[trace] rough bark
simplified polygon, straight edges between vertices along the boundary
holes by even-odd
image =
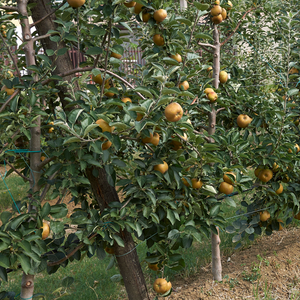
[[[35,152],[30,152],[30,166],[31,170],[30,177],[30,188],[33,194],[39,190],[38,182],[40,178],[40,173],[38,167],[40,160],[41,131],[40,129],[41,121],[39,116],[34,122],[37,127],[31,127],[31,137],[29,149],[31,151],[37,151]],[[21,20],[22,34],[23,40],[27,42],[23,48],[25,53],[26,63],[27,67],[31,66],[36,64],[35,59],[34,43],[31,35],[29,22],[28,18],[27,9],[28,0],[19,0],[17,1],[19,13],[26,17]],[[22,282],[21,287],[21,293],[20,295],[21,299],[30,299],[33,297],[34,287],[34,275],[28,275],[23,272]],[[33,207],[33,203],[29,203],[29,212]],[[39,100],[37,100],[36,105],[39,105]],[[34,78],[35,80],[38,78]]]
[[[221,241],[219,236],[211,232],[212,255],[212,271],[214,279],[218,281],[222,281],[222,268],[220,250],[219,246]],[[215,45],[213,56],[213,84],[216,89],[219,87],[220,59],[220,47],[219,34],[218,29],[216,25],[214,25],[213,37],[214,39],[214,47]],[[209,135],[213,135],[215,132],[216,119],[216,115],[215,104],[213,103],[211,104],[212,110],[209,114],[209,127],[208,131]],[[211,138],[210,143],[215,141]]]
[[[28,2],[31,4],[35,4],[35,6],[31,8],[32,16],[34,23],[42,19],[44,20],[37,23],[35,26],[39,36],[42,36],[47,34],[49,30],[56,30],[57,25],[54,21],[56,18],[55,13],[49,14],[55,10],[51,6],[51,1],[47,0],[29,0]],[[73,69],[73,64],[67,51],[64,55],[56,56],[54,55],[50,57],[56,68],[53,73],[56,74],[64,73],[67,70]],[[56,51],[62,48],[67,46],[62,42],[58,43],[51,41],[49,37],[47,37],[40,40],[44,50],[49,49]],[[60,99],[64,99],[64,96],[68,91],[66,86],[57,86],[56,88],[60,90],[59,95]],[[74,76],[73,74],[64,77],[63,80],[70,82]],[[43,18],[48,15],[50,15],[44,19]],[[75,87],[78,89],[78,86]]]
[[[124,240],[125,247],[120,247],[115,242],[114,248],[116,257],[120,271],[124,281],[129,300],[150,300],[147,289],[146,284],[137,253],[135,248],[135,244],[131,235],[127,230],[123,230],[119,235]],[[120,202],[118,195],[114,187],[109,184],[107,180],[107,176],[105,170],[100,168],[95,167],[86,169],[86,175],[91,184],[92,190],[101,210],[107,207],[109,203],[117,201]]]

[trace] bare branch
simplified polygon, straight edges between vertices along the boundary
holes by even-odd
[[[0,113],[2,113],[6,107],[15,96],[20,93],[20,91],[18,88],[6,101],[2,106],[0,109]]]
[[[217,113],[223,110],[225,110],[225,107],[222,107],[216,110],[216,114],[219,114]]]
[[[57,33],[53,33],[51,34],[47,34],[39,36],[35,38],[33,38],[33,42],[35,42],[42,39],[49,37],[54,34],[55,34]]]
[[[244,14],[238,23],[236,27],[232,32],[224,41],[220,43],[220,46],[222,46],[227,43],[236,32],[240,26],[243,20],[247,15],[250,12],[258,8],[259,7],[254,7],[250,9],[244,13]]]
[[[47,164],[56,158],[55,156],[48,158],[44,160],[41,162],[40,163],[38,166],[39,171],[40,170]]]
[[[53,262],[48,262],[47,265],[50,266],[58,265],[62,263],[71,257],[79,250],[85,245],[82,241],[80,244],[71,251],[63,258],[57,261]],[[90,240],[94,238],[94,237],[98,235],[99,234],[95,233],[93,234],[89,237],[87,238]]]
[[[210,49],[206,48],[208,47],[202,46],[200,45],[201,48],[210,53],[214,53],[214,51]]]
[[[215,49],[217,48],[213,45],[208,43],[202,43],[198,42],[198,45],[202,47],[209,47]]]
[[[64,73],[58,74],[58,76],[64,77],[78,72],[85,72],[90,71],[94,69],[94,67],[86,67],[82,68],[76,68],[71,70]],[[123,78],[116,74],[108,70],[106,70],[106,73],[118,79],[128,86],[132,89],[135,87]],[[48,79],[44,81],[43,80],[42,85],[44,85],[52,81],[52,79]],[[146,99],[143,95],[138,92],[135,92],[144,100]],[[103,72],[105,71],[105,70],[101,68],[98,69]]]
[[[28,181],[30,181],[30,179],[22,174],[11,164],[5,159],[6,164],[10,166],[14,171],[15,172],[21,177],[25,180]]]

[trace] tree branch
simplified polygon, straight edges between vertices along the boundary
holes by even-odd
[[[220,43],[220,46],[222,46],[227,43],[236,32],[240,26],[243,20],[246,16],[247,14],[253,10],[257,9],[259,7],[254,7],[250,9],[244,13],[244,14],[238,23],[236,27],[232,32],[224,41]]]
[[[213,49],[215,49],[217,48],[213,45],[208,43],[202,43],[198,42],[198,45],[204,47],[209,47]]]
[[[30,179],[22,174],[11,164],[5,159],[4,162],[5,160],[6,164],[10,166],[14,171],[15,172],[21,177],[25,180],[28,181],[30,181]]]
[[[57,7],[59,8],[57,8],[48,14],[44,16],[44,17],[37,21],[31,24],[30,23],[30,28],[41,22],[54,13],[59,9],[66,3],[64,2],[63,2]]]
[[[216,110],[216,114],[219,114],[217,113],[223,110],[225,110],[225,107],[222,107]]]
[[[35,38],[33,38],[33,42],[35,42],[42,39],[49,37],[54,34],[55,34],[57,33],[53,33],[51,34],[47,34],[39,36]]]
[[[64,73],[59,74],[57,75],[63,77],[79,72],[85,72],[90,71],[94,69],[94,67],[86,67],[82,68],[76,68],[71,70]],[[114,77],[115,77],[121,81],[132,89],[134,89],[134,86],[132,85],[127,81],[123,78],[116,74],[108,70],[106,70],[106,73]],[[48,79],[44,81],[43,80],[42,85],[44,85],[50,82],[53,79]],[[144,100],[146,99],[143,95],[138,92],[135,92]],[[100,68],[98,69],[103,72],[104,72],[104,69]]]
[[[6,107],[15,96],[20,93],[20,91],[18,88],[6,101],[2,106],[0,109],[0,113],[2,113]]]
[[[14,11],[19,12],[19,11],[18,7],[10,6],[0,6],[0,10],[1,9],[9,11]]]
[[[21,75],[17,64],[13,56],[9,46],[7,44],[4,38],[3,37],[2,33],[0,31],[0,37],[6,48],[8,52],[12,62],[17,73],[19,78],[21,78]]]
[[[51,157],[46,159],[41,162],[40,163],[38,166],[39,171],[40,170],[47,164],[56,158],[55,156],[53,157]]]

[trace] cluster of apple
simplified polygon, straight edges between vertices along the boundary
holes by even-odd
[[[210,14],[212,15],[212,22],[215,24],[219,24],[224,20],[227,18],[227,13],[226,9],[220,6],[220,2],[221,1],[217,0],[215,1],[215,5],[211,8]],[[228,1],[227,4],[227,9],[230,10],[231,10],[233,5],[232,5],[231,1]]]
[[[226,172],[223,176],[223,183],[222,181],[219,187],[219,192],[223,193],[227,195],[232,194],[234,189],[234,184],[236,181],[236,176],[234,172]],[[232,176],[235,179],[233,180],[232,181]]]

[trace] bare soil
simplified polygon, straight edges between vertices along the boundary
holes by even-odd
[[[300,228],[291,228],[279,232],[275,232],[270,236],[264,236],[258,239],[247,249],[238,251],[229,257],[222,257],[223,275],[223,282],[216,282],[212,280],[211,267],[210,265],[202,269],[202,272],[191,278],[179,278],[172,282],[173,288],[173,293],[166,299],[171,300],[196,300],[255,299],[276,299],[285,300],[289,299],[300,300]]]

